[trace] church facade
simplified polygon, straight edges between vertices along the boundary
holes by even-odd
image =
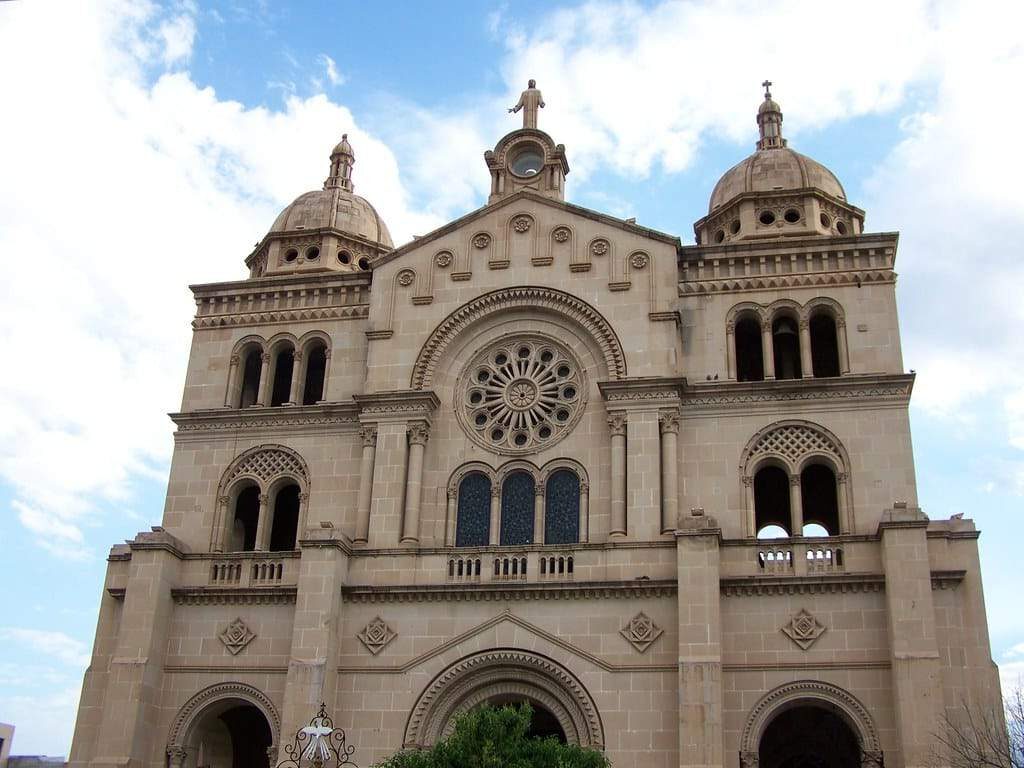
[[[990,655],[975,528],[971,520],[931,520],[918,508],[908,412],[914,376],[903,371],[895,298],[897,234],[864,232],[864,216],[829,169],[786,146],[781,110],[767,91],[757,115],[758,149],[722,177],[694,230],[697,244],[564,201],[567,150],[536,126],[543,99],[532,83],[517,105],[524,122],[484,155],[492,183],[486,206],[397,248],[372,204],[353,193],[354,150],[344,137],[331,154],[328,180],[287,207],[248,258],[246,280],[193,286],[197,310],[162,524],[111,550],[92,657],[82,693],[70,762],[73,767],[218,768],[273,766],[321,704],[346,733],[359,766],[445,738],[458,714],[487,703],[531,702],[535,732],[602,749],[616,766],[779,767],[797,761],[894,768],[933,765],[934,732],[947,712],[999,702],[999,681]]]

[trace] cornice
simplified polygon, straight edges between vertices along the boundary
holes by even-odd
[[[607,408],[619,410],[627,409],[631,406],[638,407],[678,407],[686,385],[686,379],[681,377],[635,377],[623,379],[600,381],[598,386],[604,398]]]
[[[344,403],[328,403],[305,406],[255,407],[243,409],[228,408],[208,409],[168,414],[178,429],[176,436],[197,433],[217,433],[225,431],[287,430],[298,431],[311,427],[340,426],[357,427],[359,408],[354,402]]]
[[[724,214],[734,211],[739,204],[748,200],[761,200],[766,202],[780,199],[801,198],[812,196],[820,198],[826,202],[846,210],[863,219],[865,215],[865,210],[851,204],[845,199],[836,197],[814,186],[794,189],[744,192],[736,195],[694,223],[694,230],[701,228],[708,222],[717,219]]]
[[[197,300],[215,295],[229,297],[250,293],[270,293],[283,290],[294,292],[346,287],[351,288],[360,287],[369,288],[372,281],[372,272],[345,272],[325,271],[316,273],[285,274],[210,283],[194,284],[188,285]]]
[[[506,601],[513,600],[569,600],[599,598],[619,598],[636,599],[646,597],[663,597],[675,595],[678,587],[675,579],[553,583],[506,583],[421,585],[351,586],[342,587],[342,594],[348,601],[369,603],[388,602]]]
[[[170,593],[175,604],[200,605],[271,605],[294,604],[296,600],[297,588],[293,586],[277,586],[271,587],[227,588],[201,587],[173,588]]]
[[[684,389],[681,406],[684,411],[714,411],[726,406],[772,404],[783,402],[860,402],[876,405],[880,402],[890,402],[905,406],[909,403],[916,374],[905,374],[879,374],[847,375],[831,378],[815,378],[753,382],[711,382],[687,383]]]
[[[837,573],[828,575],[804,576],[750,576],[721,578],[720,589],[724,596],[754,596],[808,594],[827,594],[857,592],[879,592],[884,590],[885,578],[884,574],[866,573]]]
[[[824,252],[844,252],[892,249],[893,254],[898,245],[899,232],[880,232],[841,236],[816,236],[796,237],[772,240],[736,240],[719,244],[697,245],[686,245],[679,248],[680,261],[691,263],[719,258],[740,257],[768,257],[796,255],[801,256]]]
[[[229,675],[245,673],[260,674],[287,674],[288,670],[287,666],[260,665],[256,666],[248,665],[202,665],[168,664],[163,666],[163,672],[174,674],[184,674],[195,673]]]
[[[397,390],[353,395],[353,399],[357,405],[360,421],[374,421],[385,420],[389,417],[404,419],[414,416],[426,418],[436,410],[440,402],[435,393],[429,390],[412,389],[408,390]]]

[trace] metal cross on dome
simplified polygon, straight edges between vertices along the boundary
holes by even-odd
[[[770,86],[773,84],[772,81],[766,79],[762,84],[765,89],[765,99],[771,99]]]
[[[296,733],[294,742],[285,747],[286,759],[277,764],[276,768],[339,768],[343,766],[359,767],[350,759],[355,751],[355,746],[347,743],[346,735],[343,729],[334,727],[332,719],[327,713],[325,703],[321,703],[319,710],[307,726],[300,728]]]

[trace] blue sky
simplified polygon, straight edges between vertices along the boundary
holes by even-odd
[[[243,259],[286,202],[323,181],[330,147],[347,130],[356,149],[355,187],[378,207],[399,243],[481,205],[489,184],[481,153],[517,123],[505,113],[529,77],[536,77],[548,103],[540,124],[568,148],[570,200],[690,239],[717,177],[752,150],[761,79],[772,78],[791,145],[835,170],[852,201],[867,210],[867,229],[901,231],[898,290],[906,367],[919,372],[912,413],[921,505],[935,519],[962,512],[983,530],[981,544],[993,653],[1009,680],[1024,671],[1024,614],[1017,606],[1019,545],[1024,541],[1024,337],[1021,305],[1024,155],[1018,145],[1024,110],[1016,94],[1024,64],[1024,19],[1017,3],[859,3],[857,10],[810,1],[594,3],[329,3],[96,1],[87,8],[71,2],[0,2],[0,72],[0,100],[7,116],[0,124],[0,250],[6,275],[0,286],[7,375],[0,378],[0,579],[10,586],[0,629],[0,721],[15,723],[17,753],[66,754],[83,670],[89,655],[108,547],[160,521],[172,437],[166,413],[178,409],[193,310],[186,284],[243,277]]]

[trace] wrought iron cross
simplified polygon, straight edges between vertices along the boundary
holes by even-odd
[[[347,743],[344,729],[334,727],[333,722],[327,713],[325,703],[321,703],[319,710],[307,726],[300,728],[297,732],[293,743],[284,747],[287,758],[278,764],[276,768],[340,768],[344,766],[358,767],[349,759],[355,751],[355,746]]]

